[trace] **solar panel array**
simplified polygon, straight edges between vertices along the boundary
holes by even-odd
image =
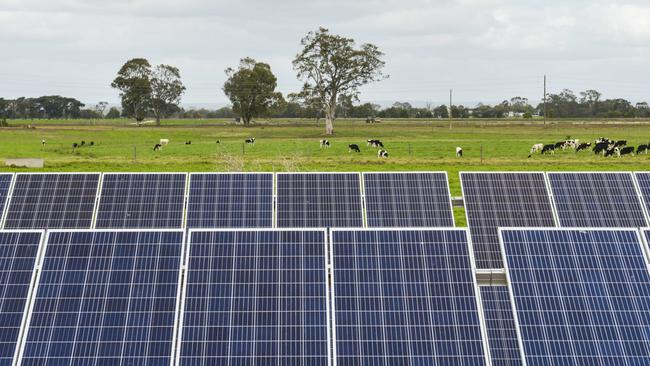
[[[312,227],[363,227],[363,214],[362,210],[360,178],[359,173],[293,173],[283,174],[279,173],[276,177],[277,181],[277,227],[291,228]]]
[[[650,364],[650,275],[647,260],[636,230],[556,229],[513,229],[501,231],[507,262],[507,269],[526,358],[527,365],[635,365]]]
[[[325,237],[325,230],[299,231],[191,231],[186,294],[183,313],[180,358],[180,365],[242,365],[251,363],[276,364],[329,365]]]
[[[363,173],[365,205],[368,227],[454,227],[453,212],[451,206],[450,195],[446,173],[420,172],[411,173]]]
[[[642,200],[645,206],[647,214],[650,214],[650,172],[646,172],[644,173],[636,173],[635,175],[641,195]]]
[[[555,226],[552,206],[546,185],[544,173],[538,172],[515,173],[498,172],[494,173],[462,172],[460,175],[468,224],[471,234],[478,269],[488,269],[503,268],[502,254],[499,246],[498,233],[498,227],[551,227]]]
[[[186,173],[172,173],[168,174],[154,173],[137,174],[133,173],[111,173],[104,175],[96,222],[96,228],[110,228],[114,229],[141,228],[158,229],[183,227]]]
[[[399,365],[403,364],[486,365],[486,354],[477,302],[477,291],[467,233],[463,230],[414,230],[332,230],[331,235],[333,276],[336,359],[338,365]]]
[[[13,232],[0,232],[0,365],[11,365],[18,348],[18,343],[25,312],[28,302],[30,287],[33,279],[35,266],[43,232],[37,232],[19,231]]]
[[[13,178],[13,174],[0,174],[0,221],[2,218],[4,213],[5,205],[9,196],[9,192]]]
[[[523,365],[512,307],[507,286],[480,286],[480,292],[481,300],[486,327],[492,366],[514,366]]]
[[[22,356],[22,365],[65,364],[90,364],[113,365],[124,364],[155,365],[170,364],[173,350],[183,238],[183,231],[150,232],[146,231],[54,231],[49,234]]]
[[[226,174],[210,174],[191,174],[188,202],[187,223],[187,228],[269,228],[273,226],[273,173],[262,173],[248,174],[244,173]]]
[[[605,173],[599,172],[582,172],[578,173],[548,173],[549,181],[561,227],[642,227],[647,225],[642,206],[631,173],[609,172]]]
[[[100,177],[100,173],[74,173],[70,174],[62,173],[30,174],[18,173],[15,178],[14,186],[10,200],[4,225],[4,229],[55,229],[59,228],[72,229],[87,229],[91,228],[96,198]]]

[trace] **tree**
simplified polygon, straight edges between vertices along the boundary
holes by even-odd
[[[303,49],[294,59],[293,66],[297,73],[297,77],[305,82],[301,93],[305,96],[318,99],[321,103],[325,112],[327,134],[333,134],[333,122],[336,116],[336,107],[340,94],[358,99],[359,87],[384,78],[382,71],[385,63],[382,59],[383,53],[373,44],[363,44],[357,50],[354,40],[329,33],[327,29],[321,27],[318,31],[309,32],[301,41]]]
[[[108,102],[104,101],[100,101],[95,107],[95,111],[99,114],[100,118],[102,118],[104,117],[104,113],[108,105]]]
[[[586,105],[588,109],[591,116],[597,116],[597,108],[601,98],[602,94],[595,90],[591,89],[580,93],[581,96],[580,103]]]
[[[120,118],[120,114],[121,116],[119,109],[115,107],[111,107],[109,111],[106,115],[105,118],[110,119],[116,119]]]
[[[180,110],[179,106],[181,97],[186,89],[180,78],[180,72],[178,68],[171,66],[162,64],[155,67],[151,76],[151,88],[150,107],[156,119],[156,124],[160,125],[160,119]]]
[[[226,69],[225,71],[228,78],[223,87],[223,91],[230,100],[232,104],[233,111],[240,116],[245,126],[248,126],[253,118],[266,114],[272,105],[279,102],[282,97],[280,93],[275,91],[277,84],[277,79],[268,64],[262,63],[250,58],[245,58],[240,60],[240,64],[237,70],[230,68]]]
[[[144,120],[149,106],[152,93],[151,76],[151,65],[145,58],[136,58],[128,61],[124,64],[118,72],[117,76],[111,84],[112,87],[121,91],[120,95],[122,102],[123,114],[129,117],[135,118],[138,122]]]

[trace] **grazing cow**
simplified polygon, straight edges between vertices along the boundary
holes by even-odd
[[[594,144],[596,145],[600,143],[603,143],[612,144],[614,141],[604,137],[599,137],[599,138],[595,140]]]
[[[617,153],[618,148],[607,148],[604,153],[604,157],[608,157],[612,156]]]
[[[360,153],[360,149],[358,145],[356,144],[350,144],[349,147],[349,152],[355,152]]]
[[[76,143],[73,143],[72,145],[73,149],[75,149],[80,146]]]
[[[614,147],[623,147],[627,145],[627,140],[619,140],[614,143]]]
[[[566,141],[559,141],[561,142],[556,142],[554,145],[554,149],[557,149],[564,148],[565,142]]]
[[[599,142],[594,146],[593,151],[595,155],[605,152],[608,150],[610,150],[609,147],[609,142]]]
[[[85,140],[82,140],[80,144],[80,146],[85,146],[86,142],[85,144]]]
[[[592,144],[590,143],[580,143],[576,148],[576,152],[583,151],[581,150],[585,150],[590,147],[591,147]]]
[[[638,146],[636,153],[638,155],[642,153],[643,153],[647,154],[649,147],[649,145],[645,144],[643,144]]]
[[[572,139],[570,140],[566,140],[562,148],[564,150],[569,148],[576,149],[577,147],[580,143],[578,139]]]
[[[255,143],[255,138],[249,138],[245,140],[245,143],[248,144],[254,145]]]
[[[378,151],[378,157],[381,158],[383,157],[384,158],[388,157],[388,153],[387,151],[382,149]]]
[[[617,147],[615,148],[617,156],[620,157],[624,155],[633,155],[635,150],[633,146],[629,146],[631,147],[622,147],[624,148]]]
[[[379,140],[375,139],[371,139],[367,140],[367,146],[370,146],[378,148],[382,148],[384,147],[383,143]]]
[[[462,157],[463,155],[463,149],[460,147],[456,147],[456,157]]]
[[[95,144],[94,141],[90,141],[89,145],[92,146],[96,145]]]
[[[159,143],[161,146],[165,146],[169,144],[169,139],[160,139]]]
[[[555,148],[555,144],[546,144],[548,145],[544,145],[542,149],[541,154],[554,154]]]
[[[43,146],[44,145],[46,144],[46,140],[44,139],[43,138],[41,142]]]
[[[326,139],[321,139],[320,142],[320,148],[325,148],[323,147],[329,148],[330,146],[330,141]]]
[[[544,144],[540,143],[536,143],[538,144],[535,144],[531,147],[529,156],[528,157],[529,159],[532,155],[533,154],[542,150],[544,146]]]
[[[155,145],[153,149],[153,151],[157,151],[162,149],[162,145],[158,143],[158,144]]]
[[[187,141],[186,140],[185,145],[190,145],[193,143],[191,141]]]

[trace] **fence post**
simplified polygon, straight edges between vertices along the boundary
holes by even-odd
[[[481,144],[480,151],[480,160],[482,165],[483,163],[483,144]]]
[[[134,146],[133,149],[134,147],[133,153],[134,151],[134,161],[137,161],[137,148],[135,144]]]

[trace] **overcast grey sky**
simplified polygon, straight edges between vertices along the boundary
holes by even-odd
[[[362,101],[384,101],[441,102],[447,100],[449,88],[454,88],[455,100],[469,102],[480,101],[493,102],[519,95],[536,101],[542,97],[542,74],[549,74],[549,92],[556,92],[565,87],[577,91],[592,88],[602,91],[605,97],[624,97],[633,101],[650,100],[650,1],[575,0],[265,0],[0,0],[0,97],[34,96],[52,94],[71,96],[89,103],[101,100],[117,103],[119,94],[108,86],[123,62],[134,57],[147,57],[152,64],[169,63],[179,67],[188,90],[182,103],[225,103],[227,99],[221,91],[225,68],[236,65],[240,58],[247,56],[269,63],[278,77],[279,89],[284,93],[295,91],[300,87],[290,62],[299,50],[299,41],[309,31],[324,25],[334,33],[351,37],[360,43],[369,42],[378,45],[386,54],[388,80],[363,88]]]

